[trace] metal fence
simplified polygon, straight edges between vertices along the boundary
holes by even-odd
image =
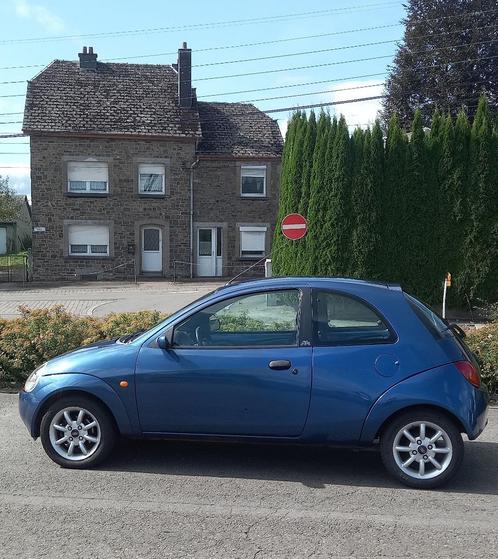
[[[0,256],[0,282],[27,282],[29,279],[29,268],[28,263],[29,257],[25,254],[15,254],[11,255],[6,255]]]

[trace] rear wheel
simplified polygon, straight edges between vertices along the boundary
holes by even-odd
[[[53,403],[43,416],[40,428],[40,437],[45,451],[52,460],[63,467],[83,469],[94,466],[104,460],[110,453],[114,445],[116,436],[114,424],[106,409],[101,405],[89,398],[78,397],[64,397]]]
[[[442,485],[448,481],[455,475],[461,464],[464,452],[463,440],[459,431],[454,422],[443,413],[426,410],[413,410],[405,413],[397,418],[386,428],[381,437],[381,454],[384,465],[391,474],[407,486],[418,488],[434,488]]]

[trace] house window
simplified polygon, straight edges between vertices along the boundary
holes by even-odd
[[[165,165],[139,164],[139,194],[148,195],[160,195],[165,194]]]
[[[243,258],[261,258],[265,256],[266,246],[266,234],[267,228],[265,227],[249,226],[240,226],[240,256]]]
[[[241,196],[246,197],[266,197],[266,166],[256,166],[242,165],[241,170]]]
[[[109,227],[105,225],[70,225],[68,229],[69,251],[69,255],[76,256],[109,256]]]
[[[80,162],[68,162],[68,192],[72,193],[89,194],[104,194],[108,193],[108,162],[86,161]]]

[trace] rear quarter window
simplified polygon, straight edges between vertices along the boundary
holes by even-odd
[[[429,307],[414,297],[406,293],[404,293],[406,299],[412,309],[425,326],[429,329],[431,333],[437,337],[441,337],[444,333],[448,331],[448,327],[444,320],[434,311]]]

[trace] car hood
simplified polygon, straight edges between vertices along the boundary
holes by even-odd
[[[99,341],[82,347],[56,357],[48,361],[45,367],[44,375],[54,375],[70,373],[85,373],[100,377],[108,376],[112,371],[117,370],[123,372],[133,372],[136,354],[140,348],[132,344],[120,343],[117,339]]]

